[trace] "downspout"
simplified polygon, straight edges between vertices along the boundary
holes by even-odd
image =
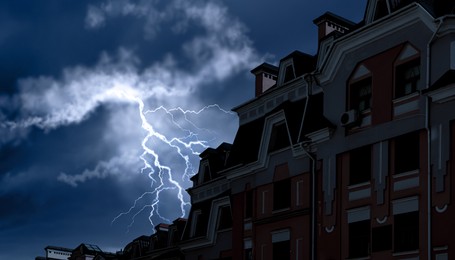
[[[428,221],[427,230],[427,259],[431,259],[432,251],[431,245],[432,245],[431,235],[432,231],[431,216],[431,196],[432,192],[431,185],[431,139],[430,116],[430,105],[431,99],[427,94],[426,99],[425,124],[425,126],[427,133],[427,223]],[[435,31],[427,44],[426,63],[426,89],[430,88],[431,78],[431,70],[430,72],[431,64],[431,46],[439,30],[442,25],[444,17],[437,19],[439,23]]]
[[[316,260],[316,231],[315,233],[316,218],[315,214],[316,210],[316,167],[315,169],[316,162],[314,156],[310,152],[306,150],[305,144],[311,143],[311,141],[300,141],[301,137],[300,135],[303,129],[310,96],[310,87],[312,88],[313,79],[308,80],[307,76],[308,77],[314,77],[314,73],[308,73],[304,78],[307,83],[307,89],[306,93],[307,99],[305,104],[304,113],[302,119],[299,136],[297,141],[300,145],[303,150],[310,160],[311,176],[311,186],[312,184],[311,191],[311,249],[310,247],[311,255],[311,260]]]
[[[316,186],[316,161],[313,154],[306,150],[307,149],[303,146],[303,142],[299,144],[310,160],[311,174],[311,182],[312,186],[311,193],[311,235],[311,259],[314,260],[316,259],[316,253],[315,255],[316,247],[316,238],[315,227],[316,221],[315,217],[316,205],[316,194],[315,190]]]

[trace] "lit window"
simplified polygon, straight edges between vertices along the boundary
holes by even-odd
[[[410,62],[397,66],[396,69],[395,93],[395,98],[399,98],[413,93],[417,91],[417,87],[420,77],[420,64],[418,59],[414,61]]]
[[[366,146],[354,150],[350,152],[350,166],[349,185],[353,185],[370,181],[371,175],[371,146]]]
[[[369,78],[367,78],[351,84],[350,87],[350,101],[349,103],[350,109],[355,109],[359,112],[363,112],[371,108],[372,86],[372,81],[370,76]]]

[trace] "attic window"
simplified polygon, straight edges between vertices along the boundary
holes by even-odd
[[[268,150],[269,153],[275,151],[282,149],[286,147],[290,146],[290,144],[289,137],[286,125],[287,124],[283,121],[274,125],[270,136]]]
[[[367,78],[357,82],[350,85],[350,102],[349,108],[351,109],[355,109],[360,112],[363,112],[370,109],[371,107],[372,84],[372,80],[370,76]]]
[[[293,80],[295,77],[294,67],[293,67],[292,63],[288,65],[285,68],[284,82],[287,82]]]
[[[417,91],[417,87],[420,77],[420,63],[418,59],[414,60],[396,67],[396,75],[395,94],[395,98],[399,98],[413,93]]]

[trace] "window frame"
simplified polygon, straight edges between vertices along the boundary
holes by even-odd
[[[291,190],[292,186],[292,183],[291,178],[287,178],[282,180],[276,181],[273,184],[273,211],[279,211],[289,209],[291,206],[292,194]]]
[[[370,112],[372,108],[372,98],[373,82],[371,74],[369,74],[353,81],[352,80],[349,82],[348,95],[348,110],[355,109],[360,114],[364,114]],[[358,93],[368,87],[366,94]],[[361,107],[362,102],[367,103]]]
[[[421,67],[420,56],[414,54],[413,56],[402,61],[396,63],[394,67],[394,89],[393,93],[394,99],[399,99],[404,98],[413,94],[418,91],[418,85],[421,79],[422,72]],[[417,66],[417,74],[408,78],[406,75],[410,70],[414,71]],[[410,83],[410,92],[406,91],[406,86]]]
[[[370,145],[365,146],[354,149],[349,152],[349,186],[354,185],[371,182],[372,168],[372,146]],[[367,167],[363,165],[367,157],[366,153],[368,150],[369,160]],[[359,173],[356,171],[362,171],[367,168],[369,167],[368,173]],[[359,165],[353,161],[355,160],[361,161],[362,165],[358,166]]]
[[[393,147],[393,159],[394,175],[415,171],[419,171],[420,167],[420,152],[421,148],[420,135],[419,131],[405,134],[394,138]],[[415,139],[416,143],[412,143],[410,139]],[[411,166],[417,163],[416,167]]]

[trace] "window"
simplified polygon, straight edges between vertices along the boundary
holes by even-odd
[[[272,243],[273,259],[290,259],[290,231],[287,229],[283,230],[277,231],[272,232]]]
[[[245,218],[251,218],[252,216],[253,206],[254,208],[253,201],[253,192],[254,191],[250,190],[246,192],[245,199]]]
[[[206,182],[210,180],[211,179],[210,176],[210,169],[209,164],[207,161],[204,165],[203,176],[203,182]]]
[[[273,187],[273,210],[277,210],[289,208],[290,207],[291,197],[291,183],[290,179],[287,179],[283,180],[274,182]]]
[[[419,81],[420,77],[420,63],[418,59],[413,61],[400,65],[396,67],[395,90],[395,98],[399,98],[408,95],[417,91],[417,85]]]
[[[269,142],[268,151],[269,152],[271,152],[279,150],[284,148],[290,146],[289,135],[287,129],[286,124],[283,120],[283,122],[275,124],[273,127]]]
[[[367,78],[351,84],[350,87],[350,97],[349,108],[351,109],[355,109],[360,113],[365,111],[371,108],[372,85],[372,80],[370,76],[369,78]]]
[[[287,82],[295,78],[295,75],[293,65],[291,64],[292,65],[287,65],[285,69],[284,81],[282,82]]]
[[[419,213],[420,212],[416,211],[400,214],[394,216],[394,252],[402,252],[415,250],[419,249]]]
[[[349,185],[353,185],[361,183],[370,181],[371,175],[371,146],[366,146],[354,150],[350,152],[350,166]]]
[[[286,241],[274,242],[273,245],[273,259],[290,259],[290,241],[288,240],[284,240]]]
[[[192,224],[192,237],[204,236],[206,232],[206,224],[203,218],[204,216],[201,210],[196,210],[198,211],[194,211],[193,215]]]
[[[244,240],[244,259],[247,260],[252,260],[253,258],[252,242],[251,238],[248,238]]]
[[[218,230],[222,230],[224,229],[231,228],[232,226],[232,218],[231,211],[229,206],[224,206],[219,208],[219,217]]]
[[[377,227],[372,229],[372,251],[375,252],[389,250],[393,249],[392,248],[392,226],[390,225],[385,225],[387,226],[383,226]]]
[[[364,220],[356,222],[349,223],[349,258],[365,257],[369,255],[370,243],[369,245],[370,237],[370,220]]]
[[[410,171],[419,169],[419,159],[420,151],[419,146],[420,148],[419,141],[419,133],[415,132],[401,136],[395,139],[395,154],[394,158],[395,168],[395,173],[397,174]]]

